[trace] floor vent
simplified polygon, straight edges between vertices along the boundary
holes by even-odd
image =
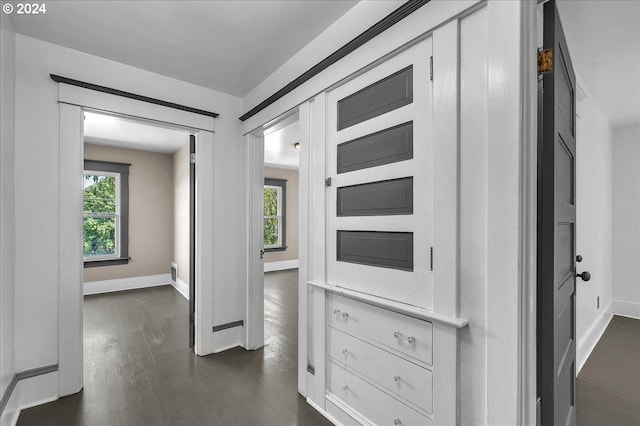
[[[173,262],[171,262],[171,278],[174,283],[177,281],[177,263]]]

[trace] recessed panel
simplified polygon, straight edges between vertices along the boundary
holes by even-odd
[[[572,295],[563,301],[558,301],[558,303],[565,303],[560,308],[557,316],[556,329],[554,337],[554,363],[558,368],[557,370],[559,374],[560,367],[566,360],[566,356],[572,356],[569,351],[572,349],[573,339],[573,325],[572,316],[574,309]]]
[[[338,118],[337,129],[341,130],[391,111],[409,104],[413,102],[413,80],[412,76],[413,66],[408,67],[389,76],[337,102],[338,114]]]
[[[407,215],[413,213],[413,177],[405,178],[369,183],[337,188],[337,216],[372,216],[395,215]]]
[[[556,177],[556,200],[574,205],[574,178],[575,174],[574,167],[574,158],[570,151],[559,134],[556,141],[555,157]]]
[[[337,146],[337,173],[343,173],[411,159],[413,158],[413,123],[409,122],[396,126],[362,137],[343,143]]]
[[[557,109],[560,113],[560,115],[565,123],[566,127],[570,130],[571,135],[575,137],[574,126],[574,89],[571,83],[570,79],[564,60],[563,52],[560,49],[560,54],[558,62],[558,71],[561,77],[555,80],[559,83],[556,86],[556,95],[558,103]]]
[[[560,376],[558,379],[555,395],[556,395],[554,414],[555,419],[554,424],[559,425],[564,425],[568,424],[567,419],[574,414],[572,414],[575,409],[574,405],[575,395],[574,397],[575,369],[575,360],[572,360],[572,362],[566,365],[560,372]]]
[[[568,276],[573,277],[574,269],[574,223],[563,223],[561,222],[557,224],[556,245],[555,243],[556,251],[556,277],[555,275],[556,286],[558,289],[565,283]]]
[[[413,271],[413,233],[407,232],[386,232],[364,231],[345,231],[337,230],[337,261],[347,262],[380,267]]]

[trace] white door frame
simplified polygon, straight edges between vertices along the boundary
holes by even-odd
[[[245,329],[246,349],[253,350],[264,346],[264,262],[260,255],[263,245],[263,200],[264,178],[264,136],[265,132],[278,130],[298,120],[298,108],[294,108],[243,136],[243,156],[245,175],[245,200],[247,244],[246,283],[246,325]]]
[[[204,355],[213,352],[213,342],[210,330],[212,322],[213,278],[212,262],[203,261],[213,257],[213,221],[204,219],[213,217],[213,145],[214,123],[213,118],[76,87],[60,83],[59,89],[59,144],[60,148],[59,187],[59,299],[58,303],[59,321],[59,395],[64,396],[79,392],[83,387],[83,267],[82,244],[82,192],[81,177],[84,169],[83,136],[83,109],[103,111],[176,126],[191,130],[197,137],[196,161],[201,165],[196,169],[196,274],[198,278],[196,282],[195,354]]]
[[[264,178],[264,138],[261,130],[245,135],[243,139],[246,188],[245,201],[247,242],[246,247],[246,279],[246,325],[245,329],[246,349],[252,350],[261,348],[264,344],[264,263],[260,255],[263,245],[263,218],[262,214]]]

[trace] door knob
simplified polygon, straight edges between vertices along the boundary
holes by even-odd
[[[579,274],[576,274],[576,276],[581,278],[582,280],[586,282],[590,280],[591,278],[591,274],[587,271],[585,271]]]
[[[583,259],[582,255],[577,255],[576,258],[576,262],[581,262]]]

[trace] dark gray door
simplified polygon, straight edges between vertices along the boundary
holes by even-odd
[[[190,216],[189,267],[189,347],[193,349],[195,342],[195,285],[196,279],[195,256],[195,241],[196,197],[196,165],[194,160],[195,154],[195,145],[196,143],[194,135],[190,135],[190,211]]]
[[[575,113],[575,77],[555,1],[544,3],[544,27],[543,50],[551,51],[552,67],[543,73],[538,86],[538,255],[537,273],[538,277],[537,332],[537,386],[541,407],[541,425],[575,425],[575,373],[576,369],[575,310],[576,271],[575,234],[576,230],[575,179],[576,126]]]

